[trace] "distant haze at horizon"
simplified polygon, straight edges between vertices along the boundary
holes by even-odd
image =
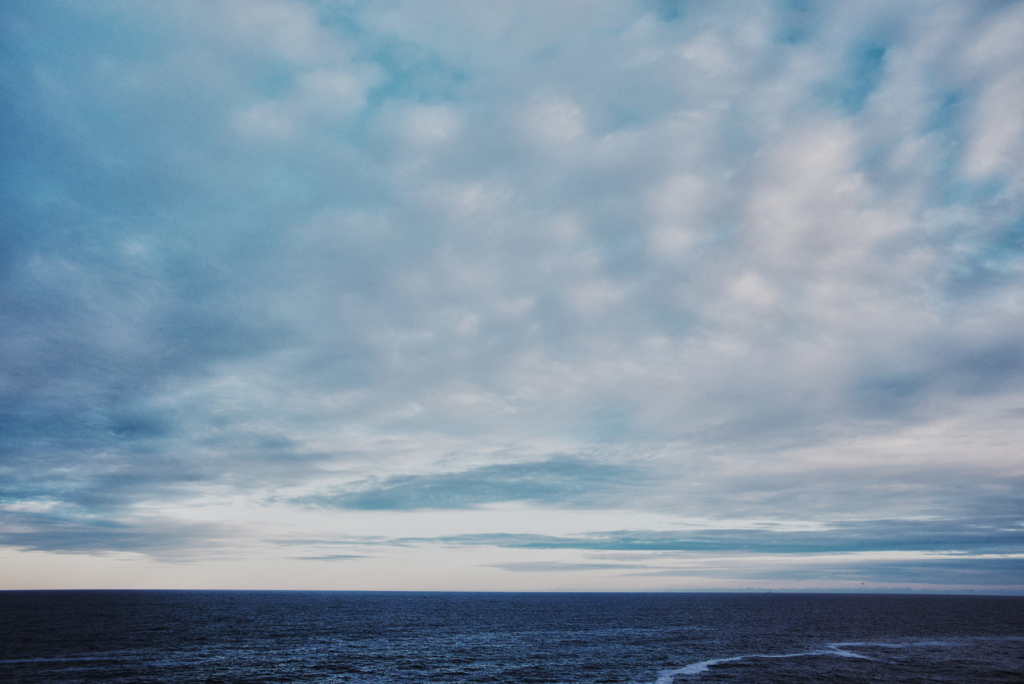
[[[0,588],[136,588],[541,591],[884,591],[1024,594],[1024,2],[914,0],[857,2],[602,0],[499,2],[381,0],[7,1],[0,15]]]

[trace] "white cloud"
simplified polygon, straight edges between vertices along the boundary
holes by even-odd
[[[981,96],[976,109],[974,124],[974,135],[968,148],[965,166],[968,173],[973,176],[984,176],[998,172],[1018,173],[1018,163],[1024,151],[1024,68],[1020,68],[1005,75],[987,87]]]
[[[709,183],[702,178],[693,174],[680,174],[669,179],[651,193],[649,202],[654,219],[650,241],[651,252],[656,257],[672,259],[685,254],[699,241],[702,232],[708,232],[707,219],[704,215]]]
[[[526,116],[526,135],[543,144],[556,145],[573,141],[586,134],[586,120],[583,112],[578,105],[570,100],[562,98],[545,98],[530,107]]]
[[[1008,517],[1020,473],[1013,449],[1021,363],[1021,169],[1024,111],[1018,8],[870,3],[790,15],[784,2],[695,4],[674,20],[642,2],[335,4],[261,0],[125,8],[124,23],[162,36],[138,48],[96,43],[84,27],[80,43],[24,45],[38,65],[10,77],[11,92],[31,116],[5,122],[30,141],[10,167],[27,169],[3,188],[19,229],[2,238],[12,323],[0,337],[4,357],[0,393],[18,423],[9,431],[18,502],[61,501],[39,512],[144,519],[202,509],[201,521],[297,536],[309,513],[286,502],[371,478],[418,477],[566,458],[654,471],[653,481],[604,490],[620,514],[719,525],[739,517],[803,523],[885,513],[901,520],[951,509],[963,521]],[[451,534],[528,531],[514,520],[548,523],[566,535],[599,529],[550,497],[547,503],[486,515],[490,529],[463,511],[440,513]],[[411,514],[367,510],[343,515],[366,536],[410,537]],[[505,548],[480,565],[588,561],[580,555],[524,559]],[[101,16],[93,8],[57,28],[25,9],[46,35]],[[343,513],[318,511],[325,535]],[[887,481],[905,478],[898,504]],[[203,507],[187,497],[206,486]]]
[[[406,135],[413,144],[419,146],[429,146],[449,141],[458,134],[461,124],[458,115],[449,107],[442,105],[421,105],[411,108],[407,113],[404,131]]]

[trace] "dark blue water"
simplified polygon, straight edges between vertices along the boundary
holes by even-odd
[[[489,594],[463,593],[58,591],[50,592],[0,592],[0,682],[344,682],[374,684],[389,682],[629,683],[798,682],[1024,682],[1024,597],[743,594]]]

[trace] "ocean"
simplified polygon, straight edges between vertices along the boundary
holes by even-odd
[[[0,591],[0,682],[262,683],[301,682],[366,684],[448,682],[681,684],[686,683],[921,682],[1024,683],[1024,597],[829,594],[479,593],[174,591]]]

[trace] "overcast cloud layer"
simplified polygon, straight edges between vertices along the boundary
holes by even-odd
[[[160,586],[368,589],[542,589],[879,588],[1021,592],[1024,540],[1024,3],[976,0],[850,2],[238,0],[8,0],[0,8],[0,578],[3,587]]]

